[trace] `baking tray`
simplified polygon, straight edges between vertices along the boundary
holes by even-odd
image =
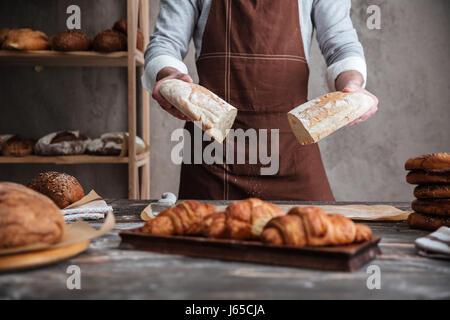
[[[377,236],[368,241],[362,243],[343,246],[309,247],[300,248],[296,247],[265,244],[257,241],[239,241],[186,236],[156,236],[142,232],[140,227],[136,229],[118,231],[122,241],[119,247],[126,250],[138,250],[170,254],[226,260],[259,263],[276,265],[338,271],[356,271],[373,259],[382,252],[378,246],[381,237]]]

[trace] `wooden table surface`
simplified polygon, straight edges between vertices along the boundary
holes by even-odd
[[[334,272],[215,260],[118,249],[120,239],[116,230],[134,228],[143,224],[138,217],[142,209],[147,205],[149,201],[110,200],[116,219],[116,229],[102,237],[92,241],[88,250],[72,259],[37,269],[0,275],[0,299],[200,299],[450,299],[450,262],[446,260],[427,259],[416,254],[413,241],[428,232],[409,229],[406,222],[368,222],[375,235],[383,236],[380,245],[383,254],[355,273]],[[69,290],[66,286],[66,279],[71,275],[65,272],[70,265],[78,265],[81,270],[81,290]],[[381,289],[368,290],[366,282],[369,275],[366,268],[370,265],[378,265],[381,271]],[[410,210],[409,203],[363,203],[367,204],[389,204],[404,210]],[[98,227],[102,222],[96,222],[91,224]],[[312,204],[337,204],[321,202]],[[354,204],[354,202],[340,203],[339,204]],[[217,205],[226,203],[218,201]]]

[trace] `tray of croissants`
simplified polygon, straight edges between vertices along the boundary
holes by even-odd
[[[227,260],[339,271],[356,271],[381,253],[377,245],[381,238],[373,235],[371,229],[366,225],[355,223],[350,219],[338,214],[326,214],[319,208],[311,206],[294,206],[286,213],[275,204],[255,198],[250,198],[231,203],[222,211],[212,204],[191,200],[183,201],[162,211],[155,217],[149,220],[140,228],[120,231],[121,241],[120,249],[141,250],[171,254]]]

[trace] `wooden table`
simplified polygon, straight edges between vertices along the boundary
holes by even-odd
[[[450,261],[430,259],[416,255],[413,242],[416,238],[427,234],[427,232],[409,229],[405,222],[376,222],[368,223],[376,235],[382,236],[380,247],[383,253],[368,265],[378,265],[381,271],[381,289],[368,290],[366,282],[368,277],[367,265],[355,273],[330,272],[284,267],[186,257],[145,252],[120,250],[117,248],[120,242],[117,230],[140,227],[139,213],[148,203],[147,201],[112,200],[108,201],[113,207],[117,222],[116,229],[91,243],[89,250],[69,260],[53,265],[33,270],[0,275],[0,299],[203,299],[429,299],[450,298]],[[78,265],[81,269],[81,290],[67,290],[66,281],[69,276],[65,271],[69,265]],[[382,203],[396,206],[404,210],[410,210],[408,203]],[[349,202],[336,204],[355,204]],[[217,206],[225,202],[216,202]]]

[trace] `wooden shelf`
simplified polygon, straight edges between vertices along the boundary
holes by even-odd
[[[99,163],[106,164],[104,163],[117,164],[126,164],[130,161],[128,157],[110,156],[77,155],[71,156],[41,156],[29,155],[31,156],[19,157],[12,157],[0,156],[0,163],[28,163],[40,163],[63,164],[86,164]],[[136,161],[140,167],[142,164],[143,166],[149,157],[149,152],[145,152],[136,156]]]
[[[60,67],[65,66],[92,67],[128,67],[128,52],[98,53],[99,52],[89,51],[61,52],[47,50],[43,51],[29,51],[25,52],[5,50],[0,50],[0,66],[33,66],[37,65],[46,66],[56,66]],[[141,67],[144,66],[144,56],[142,52],[136,49],[134,53],[137,66]]]

